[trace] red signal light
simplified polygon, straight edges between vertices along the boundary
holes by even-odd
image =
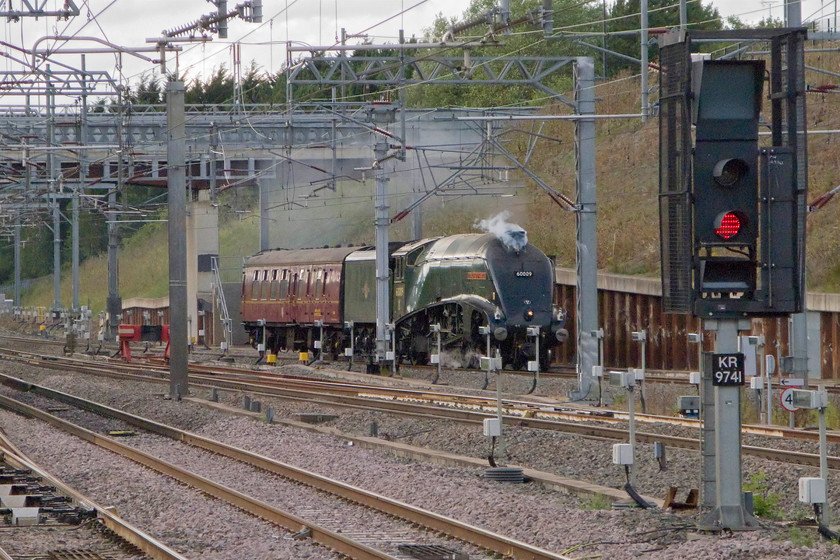
[[[726,212],[718,220],[715,228],[715,232],[717,236],[725,240],[728,240],[738,235],[743,224],[741,219],[737,213],[733,212]]]

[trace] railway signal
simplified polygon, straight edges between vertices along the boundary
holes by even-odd
[[[693,236],[697,299],[695,305],[699,315],[726,312],[731,300],[751,299],[756,290],[756,275],[759,224],[758,213],[758,127],[764,72],[764,61],[702,61],[693,68],[700,84],[697,100],[693,108],[696,113],[696,140],[693,171]]]
[[[800,313],[804,303],[804,225],[803,183],[799,176],[796,147],[783,144],[781,112],[772,100],[772,121],[773,147],[759,147],[759,125],[766,72],[764,61],[700,60],[677,67],[672,63],[667,73],[672,84],[691,84],[684,89],[666,94],[661,119],[660,229],[662,244],[663,297],[666,312],[691,313],[705,319],[727,319]],[[767,88],[776,99],[780,80],[774,73]],[[694,123],[694,139],[686,132]]]
[[[660,225],[663,308],[668,313],[692,313],[703,320],[703,329],[715,332],[715,353],[702,353],[702,407],[714,405],[712,414],[703,413],[703,505],[716,507],[698,523],[703,529],[747,530],[758,525],[746,508],[742,490],[740,387],[744,381],[743,360],[736,343],[739,332],[749,330],[751,317],[796,314],[804,308],[804,219],[807,178],[805,141],[804,28],[714,32],[682,31],[665,34],[660,39]],[[764,61],[696,60],[694,42],[713,40],[735,42],[768,41],[771,55],[765,69]],[[770,134],[769,147],[758,147],[759,118],[763,108]],[[766,103],[763,94],[766,78],[768,93]]]

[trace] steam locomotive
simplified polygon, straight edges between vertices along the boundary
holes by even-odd
[[[431,325],[440,325],[442,353],[463,366],[477,366],[479,357],[487,353],[488,332],[493,353],[499,352],[505,366],[519,369],[535,358],[538,345],[542,365],[547,365],[551,346],[566,339],[565,312],[553,305],[554,265],[540,250],[528,243],[506,243],[492,234],[462,234],[404,243],[389,244],[390,289],[390,320],[394,325],[394,345],[397,360],[420,364],[428,363],[438,341]],[[243,324],[255,346],[263,343],[267,352],[311,350],[319,340],[322,355],[342,356],[352,340],[355,355],[372,356],[375,348],[376,318],[376,279],[374,246],[264,251],[246,260],[243,271],[241,311]]]

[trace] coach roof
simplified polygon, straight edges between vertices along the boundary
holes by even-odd
[[[274,249],[261,252],[247,259],[245,263],[245,267],[259,267],[270,268],[280,266],[297,265],[342,263],[347,255],[362,248],[360,247],[335,247],[333,248],[307,249]]]

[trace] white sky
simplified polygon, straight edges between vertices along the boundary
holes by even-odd
[[[405,29],[406,37],[421,36],[424,28],[430,26],[436,14],[441,13],[448,18],[461,17],[470,0],[263,0],[263,25],[230,20],[228,40],[217,39],[203,46],[183,44],[185,51],[179,58],[181,72],[186,71],[188,79],[208,74],[221,65],[232,67],[231,44],[240,40],[243,69],[254,59],[266,71],[276,72],[281,69],[286,57],[285,43],[288,39],[312,45],[333,44],[342,26],[350,33],[366,32],[373,36],[375,42],[396,42],[399,28]],[[215,7],[206,0],[74,0],[82,8],[82,14],[70,22],[58,21],[54,18],[24,19],[19,22],[4,22],[0,27],[0,41],[31,47],[36,38],[60,33],[100,37],[127,47],[147,46],[146,39],[160,36],[163,30],[181,26],[212,12]],[[736,15],[747,23],[769,16],[783,18],[782,0],[713,0],[723,16]],[[802,0],[802,21],[830,18],[833,22],[836,0]],[[123,61],[123,76],[133,84],[140,72],[156,69],[154,65],[126,56]],[[87,55],[87,68],[103,69],[115,76],[119,75],[114,55]],[[80,55],[74,55],[60,59],[77,68],[80,64]],[[78,47],[96,47],[92,42],[74,41],[71,45]],[[63,0],[48,0],[47,9],[63,4]],[[240,0],[229,0],[228,5],[230,10]],[[403,15],[397,15],[403,9],[409,10]]]

